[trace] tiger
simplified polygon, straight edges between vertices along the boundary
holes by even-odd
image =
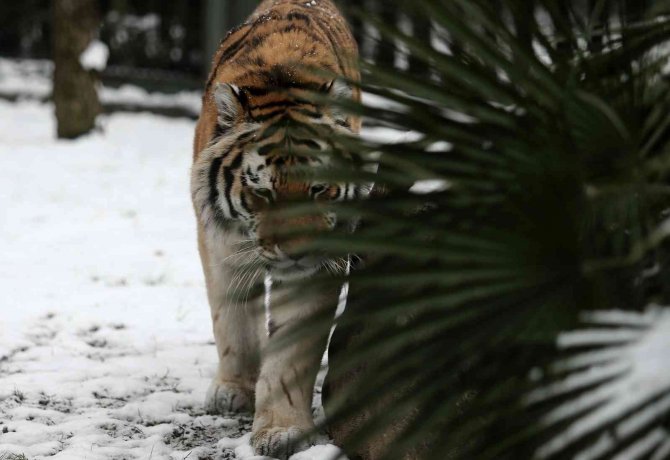
[[[339,224],[333,212],[280,218],[270,211],[294,200],[337,201],[353,199],[364,192],[354,184],[318,182],[290,173],[297,168],[323,167],[324,158],[292,155],[292,148],[306,148],[324,152],[330,147],[318,135],[321,128],[337,134],[357,136],[361,128],[361,118],[304,96],[313,93],[358,102],[362,99],[359,87],[358,48],[345,19],[331,0],[264,0],[244,23],[230,31],[218,47],[205,87],[201,113],[196,126],[191,181],[191,195],[197,222],[198,246],[204,273],[219,364],[204,401],[207,412],[214,414],[253,412],[251,444],[256,454],[284,459],[311,444],[306,435],[315,429],[311,408],[315,382],[329,334],[297,340],[271,353],[272,345],[286,336],[290,327],[318,313],[335,312],[340,288],[333,287],[303,296],[289,281],[309,277],[328,269],[335,262],[304,250],[305,237],[279,237],[277,228],[293,228],[308,225],[320,231],[330,231]],[[263,296],[230,295],[230,291],[264,281],[266,275],[272,279],[271,318],[265,317]],[[244,258],[253,268],[240,272],[238,259]]]

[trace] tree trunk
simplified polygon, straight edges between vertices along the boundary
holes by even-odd
[[[99,18],[96,0],[53,0],[53,59],[55,64],[53,94],[57,123],[57,137],[72,139],[87,133],[94,128],[96,116],[100,113],[100,105],[96,89],[96,77],[93,72],[83,68],[80,62],[80,56],[86,49],[94,38],[99,24]]]

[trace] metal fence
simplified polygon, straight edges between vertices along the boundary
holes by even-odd
[[[109,83],[131,81],[156,90],[168,90],[172,87],[199,87],[209,65],[213,49],[231,26],[242,20],[255,6],[255,1],[233,0],[98,0],[100,18],[100,38],[110,49],[108,67],[103,76]],[[51,0],[23,0],[19,2],[0,2],[0,57],[39,59],[48,59],[51,55]]]
[[[166,89],[169,85],[198,87],[208,69],[213,53],[220,40],[231,27],[243,21],[260,1],[252,0],[99,0],[102,40],[109,45],[111,51],[109,65],[104,78],[117,81],[137,80],[149,82],[156,89]],[[50,7],[52,0],[0,1],[0,57],[46,58],[50,57]],[[415,73],[422,74],[427,71],[422,64],[368,26],[356,15],[348,14],[351,25],[360,47],[362,57],[373,62],[410,68]],[[395,0],[335,0],[346,13],[356,8],[378,18],[387,24],[396,24],[421,41],[431,41],[431,25],[428,18],[401,10],[398,6],[406,3]],[[653,0],[638,0],[623,3],[627,11],[633,19]],[[570,3],[591,12],[600,0],[585,0]],[[533,8],[534,0],[508,0],[507,5],[519,4],[517,9]],[[568,8],[566,3],[558,2],[559,7]],[[512,19],[519,11],[511,11]],[[500,0],[489,0],[495,4]]]
[[[104,77],[113,81],[137,80],[148,82],[158,89],[166,89],[170,82],[177,86],[198,86],[208,68],[213,52],[226,31],[243,20],[259,2],[255,0],[99,0],[101,25],[100,37],[110,48],[109,66]],[[19,58],[50,58],[50,18],[51,0],[23,0],[14,2],[0,2],[0,56]],[[402,53],[354,15],[348,15],[361,49],[361,53],[365,59],[386,64],[403,63]],[[354,6],[376,15],[388,23],[399,23],[411,29],[416,36],[429,39],[430,27],[423,18],[404,16],[388,3],[378,0],[339,0],[339,5],[347,12]],[[420,63],[410,60],[409,64],[420,70]]]

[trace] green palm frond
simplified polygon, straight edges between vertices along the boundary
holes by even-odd
[[[658,4],[644,12],[620,1],[417,0],[409,14],[427,14],[441,43],[427,42],[363,12],[360,17],[389,39],[400,43],[429,69],[430,78],[362,63],[365,77],[361,87],[376,103],[331,102],[386,127],[412,133],[406,141],[391,143],[368,138],[338,138],[334,142],[366,163],[379,163],[377,174],[335,166],[324,173],[333,180],[375,184],[375,191],[368,199],[333,205],[340,215],[362,219],[356,233],[338,232],[316,236],[316,247],[342,260],[354,253],[363,260],[348,276],[309,279],[310,288],[329,283],[350,282],[348,305],[333,336],[330,380],[339,391],[329,397],[327,422],[332,428],[356,422],[346,446],[354,452],[374,440],[384,439],[385,459],[402,458],[413,451],[420,458],[508,459],[559,458],[669,458],[670,359],[658,361],[654,346],[670,357],[670,347],[659,331],[667,321],[667,310],[649,310],[649,304],[670,305],[670,268],[669,261],[670,93],[663,71],[669,61],[670,20]],[[329,328],[332,319],[322,315],[299,326],[296,335]],[[586,311],[598,330],[587,334],[577,332]],[[642,379],[653,365],[656,385],[646,387]],[[292,212],[310,212],[307,203]],[[638,384],[636,397],[625,394]]]

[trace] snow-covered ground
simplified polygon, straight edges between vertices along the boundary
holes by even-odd
[[[140,114],[120,114],[101,118],[103,130],[76,141],[55,141],[51,106],[34,102],[0,103],[0,377],[0,454],[23,454],[30,459],[222,459],[253,458],[248,443],[249,419],[206,416],[203,409],[204,392],[215,369],[216,356],[201,270],[196,250],[194,216],[191,209],[188,183],[194,122]],[[332,446],[316,446],[294,459],[326,460],[337,450]]]
[[[51,97],[53,62],[44,60],[20,60],[0,58],[0,94],[27,99],[40,99],[44,100]],[[103,104],[110,104],[134,106],[140,108],[149,108],[176,109],[195,116],[199,113],[201,105],[201,93],[197,91],[183,91],[174,94],[150,93],[140,87],[126,84],[116,88],[101,85],[98,91],[100,99]],[[86,61],[87,67],[101,67],[103,56],[99,55],[104,52],[99,48],[93,47],[90,54],[84,53],[81,58]]]

